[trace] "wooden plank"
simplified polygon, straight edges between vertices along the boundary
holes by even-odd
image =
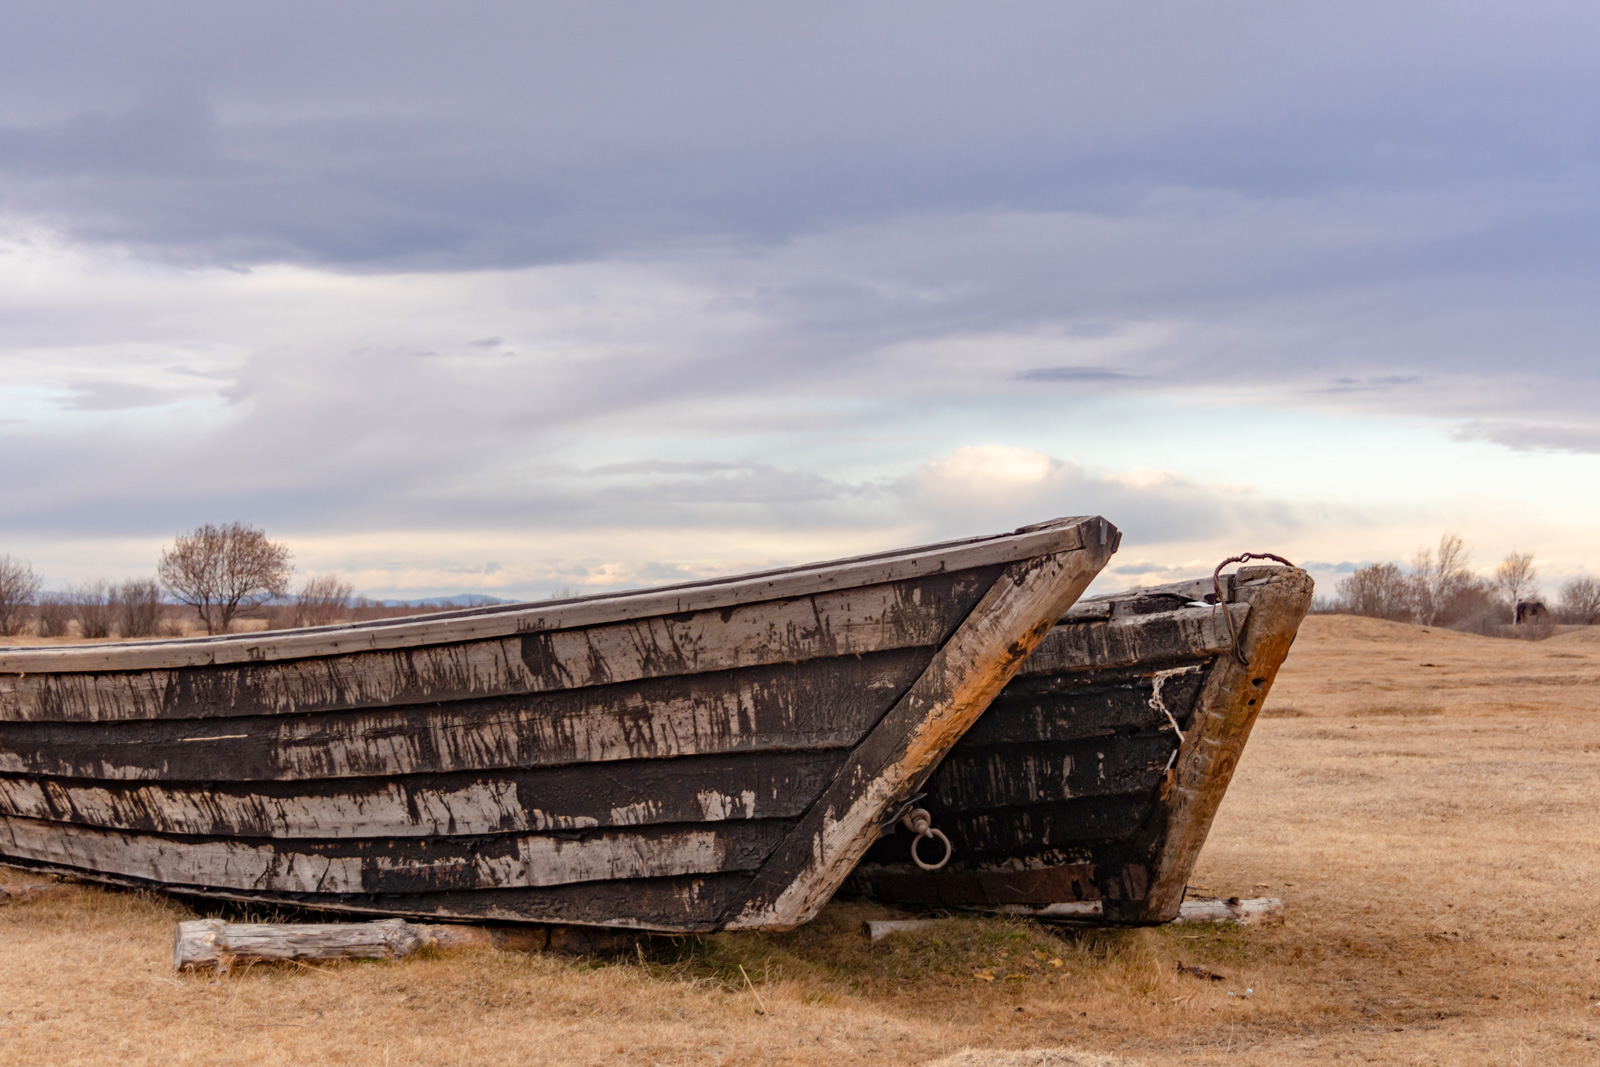
[[[1241,666],[1233,656],[1219,656],[1198,701],[1194,721],[1161,794],[1161,805],[1134,845],[1151,856],[1152,882],[1149,898],[1135,910],[1119,917],[1126,921],[1165,922],[1177,917],[1186,885],[1255,720],[1313,598],[1314,582],[1304,571],[1273,567],[1241,568],[1235,578],[1236,595],[1252,606],[1238,640],[1250,667]]]
[[[934,920],[870,920],[863,923],[863,932],[874,942],[882,940],[890,935],[902,933],[920,933],[946,922],[946,920],[932,919]]]
[[[11,675],[0,674],[0,721],[92,721],[186,719],[383,707],[570,690],[576,688],[937,645],[943,642],[991,584],[999,568],[983,568],[864,588],[680,616],[649,618],[583,629],[542,632],[463,644],[330,656],[317,659],[172,670]]]
[[[958,907],[1100,899],[1101,893],[1093,864],[1064,864],[1037,870],[986,870],[925,872],[915,869],[878,869],[867,872],[866,876],[875,896],[903,904]]]
[[[518,771],[341,780],[334,789],[308,792],[300,782],[204,783],[125,783],[0,776],[0,814],[103,828],[171,834],[291,839],[450,836],[799,816],[821,792],[845,756],[841,749],[813,752],[778,752],[617,763],[601,770],[585,765]]]
[[[963,865],[997,857],[1022,858],[1044,854],[1064,847],[1125,838],[1135,831],[1155,806],[1154,790],[1148,794],[1092,797],[1014,809],[972,813],[944,812],[934,824],[955,842],[964,844],[958,854]],[[908,843],[910,835],[900,835]]]
[[[1174,921],[1180,924],[1234,922],[1243,925],[1275,925],[1284,922],[1284,908],[1281,898],[1227,898],[1192,897],[1184,900]]]
[[[402,959],[425,948],[450,951],[468,948],[490,948],[512,951],[564,950],[582,941],[584,950],[603,946],[614,951],[621,949],[620,939],[603,931],[541,926],[517,928],[409,923],[400,918],[364,923],[291,924],[283,923],[231,923],[215,918],[176,923],[173,956],[174,971],[200,969],[225,974],[239,963],[353,959]]]
[[[22,859],[9,862],[17,866],[109,885],[140,889],[159,889],[173,894],[304,909],[337,914],[492,922],[571,924],[670,933],[702,933],[720,928],[720,916],[742,899],[751,876],[743,872],[520,888],[414,893],[362,893],[335,895],[207,888],[204,892],[98,871],[83,871],[49,863]]]
[[[181,781],[293,780],[320,783],[337,778],[506,769],[739,752],[834,748],[856,744],[917,677],[932,654],[928,649],[907,650],[504,698],[398,708],[197,722],[178,720],[90,723],[0,723],[0,773],[108,780]]]
[[[1012,534],[970,539],[755,574],[562,601],[445,613],[429,616],[302,630],[169,641],[0,650],[0,673],[124,670],[140,670],[326,656],[381,649],[402,649],[615,623],[658,616],[717,610],[769,600],[813,596],[918,578],[931,574],[1009,564],[1020,559],[1081,547],[1081,527],[1090,526],[1103,538],[1110,527],[1098,518],[1070,517],[1024,528]]]
[[[965,748],[959,743],[927,783],[928,798],[921,804],[931,811],[942,830],[946,813],[974,814],[1000,808],[1011,808],[1088,797],[1151,793],[1160,785],[1179,739],[1169,729],[1149,729],[1137,734],[1066,743],[1043,743],[995,748]],[[960,839],[952,836],[953,845],[962,852],[968,846]]]
[[[326,924],[234,924],[212,918],[178,923],[174,934],[173,970],[202,969],[225,974],[237,962],[358,959],[395,959],[409,956],[433,943],[432,928],[395,919],[364,923]],[[491,944],[485,930],[482,943]]]
[[[909,797],[1006,684],[1061,614],[1073,603],[1115,550],[1120,536],[1097,519],[1101,545],[1061,551],[1010,565],[905,695],[851,754],[838,776],[752,883],[749,898],[727,924],[731,928],[785,929],[812,919],[872,843],[885,819]]]
[[[1054,628],[1017,676],[1024,681],[1042,675],[1135,665],[1159,666],[1169,661],[1190,661],[1215,655],[1230,648],[1230,635],[1221,607],[1191,607],[1159,615],[1064,623]],[[1240,629],[1249,612],[1250,605],[1240,603],[1227,607]]]
[[[1018,692],[1015,679],[958,744],[956,752],[987,746],[1026,745],[1041,742],[1063,742],[1140,730],[1165,724],[1167,718],[1151,704],[1153,688],[1148,671],[1138,671],[1115,683],[1090,686],[1037,696]],[[1190,674],[1175,675],[1163,681],[1162,702],[1185,725],[1204,681],[1205,660],[1190,665],[1201,668]]]
[[[1023,905],[1034,906],[1088,901],[1142,899],[1148,888],[1148,871],[1140,864],[1116,863],[1065,863],[1037,869],[986,869],[926,872],[912,868],[868,868],[863,874],[874,896],[901,904],[965,908],[993,908]]]
[[[733,821],[700,826],[644,827],[564,835],[532,834],[377,841],[274,842],[139,834],[0,816],[0,851],[8,857],[70,870],[99,872],[174,887],[209,888],[313,894],[398,893],[528,887],[756,870],[793,824],[788,820]]]

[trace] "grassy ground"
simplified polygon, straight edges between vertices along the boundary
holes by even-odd
[[[1253,737],[1196,874],[1196,885],[1217,894],[1283,896],[1290,919],[1279,928],[1174,928],[1073,933],[1024,922],[964,918],[872,945],[858,932],[861,920],[897,914],[877,906],[837,901],[818,922],[786,936],[727,935],[652,944],[615,961],[477,951],[388,962],[253,968],[223,978],[169,973],[171,924],[190,913],[161,898],[83,888],[68,896],[0,907],[0,1061],[202,1063],[923,1064],[949,1057],[953,1065],[1392,1063],[1537,1064],[1600,1061],[1600,935],[1593,922],[1600,864],[1594,845],[1600,787],[1600,631],[1582,631],[1540,642],[1513,642],[1339,616],[1309,619]],[[1222,975],[1216,982],[1178,972],[1180,961]],[[961,1050],[1054,1050],[1013,1057]]]

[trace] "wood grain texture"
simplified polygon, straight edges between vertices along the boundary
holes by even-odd
[[[729,924],[784,929],[815,914],[873,838],[884,809],[910,793],[1116,549],[1116,529],[1094,519],[1057,521],[1002,537],[677,589],[294,634],[0,653],[0,857],[21,866],[211,897],[420,918],[484,919],[693,932]]]
[[[272,715],[204,722],[165,719],[95,723],[0,722],[0,773],[124,781],[327,781],[339,778],[519,768],[749,751],[831,748],[856,744],[924,669],[932,649],[906,650],[508,697],[381,709]]]
[[[1055,628],[1019,673],[1024,682],[1065,673],[1139,665],[1153,670],[1172,662],[1185,662],[1216,655],[1230,647],[1230,635],[1220,607],[1185,607],[1160,615],[1141,615],[1083,622],[1069,621]],[[1236,624],[1241,625],[1251,609],[1245,603],[1228,606]]]
[[[1159,726],[1167,720],[1152,704],[1153,688],[1150,670],[1136,667],[1113,672],[1096,672],[1093,682],[1086,679],[1089,673],[1050,676],[1049,692],[1038,694],[1031,678],[1013,680],[958,745],[958,752],[980,747],[1068,741],[1123,734]],[[1179,662],[1175,665],[1197,667],[1194,673],[1172,677],[1163,683],[1163,702],[1181,718],[1190,712],[1201,688],[1210,659]]]
[[[1062,801],[1090,797],[1150,794],[1158,787],[1179,741],[1169,729],[1150,728],[1135,734],[1063,743],[1040,742],[1019,751],[993,748],[963,749],[958,745],[929,780],[923,806],[932,812],[941,828],[945,828],[944,812],[971,813],[1036,804],[1045,799]],[[966,843],[953,837],[952,841],[965,855],[972,850]]]
[[[1219,656],[1199,699],[1194,727],[1189,731],[1163,789],[1161,811],[1145,826],[1139,846],[1151,856],[1152,881],[1149,897],[1119,917],[1131,922],[1167,922],[1177,917],[1184,890],[1253,725],[1313,598],[1314,582],[1304,571],[1273,567],[1241,568],[1235,578],[1237,596],[1251,604],[1250,616],[1238,639],[1250,666],[1241,665],[1231,656]]]
[[[1057,619],[1077,598],[1114,552],[1120,535],[1101,521],[1099,543],[1087,549],[1068,549],[1010,565],[906,694],[852,753],[837,777],[755,879],[748,899],[727,925],[731,928],[791,928],[813,917],[871,845],[885,820],[907,799],[1000,692]]]
[[[872,849],[862,866],[860,883],[865,891],[906,903],[1003,903],[998,887],[1020,878],[1006,893],[1033,893],[1028,905],[1049,905],[1047,871],[1072,872],[1066,901],[1106,898],[1102,918],[1117,922],[1166,921],[1183,887],[1244,741],[1246,715],[1252,721],[1309,603],[1309,578],[1282,568],[1247,568],[1224,581],[1224,592],[1239,601],[1225,607],[1195,603],[1203,597],[1215,600],[1210,579],[1079,602],[929,778],[924,805],[956,849],[949,868],[931,876],[909,864],[909,834],[889,833]],[[1222,610],[1233,617],[1255,669],[1245,673],[1232,658]],[[1161,702],[1188,738],[1183,747],[1154,696],[1153,679],[1161,677]],[[1184,765],[1187,785],[1187,794],[1175,788]]]
[[[5,817],[0,818],[0,850],[9,858],[62,869],[99,872],[180,889],[226,889],[287,894],[423,893],[432,891],[531,887],[755,870],[790,829],[792,820],[748,820],[696,826],[659,826],[558,835],[515,834],[463,839],[404,839],[396,841],[259,842],[242,839],[139,834]]]
[[[392,707],[528,694],[568,692],[572,689],[937,645],[950,633],[992,583],[998,566],[927,575],[896,585],[877,585],[773,602],[448,645],[329,655],[307,660],[171,669],[9,674],[0,671],[0,721],[85,722],[176,720]]]
[[[766,572],[545,603],[494,606],[408,618],[288,631],[152,642],[0,649],[0,673],[150,670],[323,657],[385,649],[409,649],[727,609],[749,604],[823,595],[875,585],[891,585],[949,571],[1007,565],[1019,559],[1084,546],[1066,541],[1092,520],[1076,516],[1042,523],[1007,534],[969,539]]]
[[[491,773],[475,772],[345,780],[332,789],[308,793],[300,782],[192,783],[91,782],[43,777],[0,777],[0,814],[102,828],[172,834],[292,839],[460,836],[798,816],[819,794],[845,756],[842,749],[629,761],[598,770],[588,765]]]

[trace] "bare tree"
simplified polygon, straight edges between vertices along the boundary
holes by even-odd
[[[1533,595],[1537,571],[1533,564],[1533,554],[1525,552],[1512,552],[1506,556],[1496,569],[1494,579],[1495,586],[1505,593],[1510,603],[1512,624],[1517,622],[1517,606],[1524,598]]]
[[[1457,597],[1474,584],[1474,577],[1468,568],[1470,553],[1465,541],[1454,532],[1445,532],[1440,538],[1437,553],[1426,547],[1420,548],[1413,559],[1412,589],[1415,615],[1424,625],[1435,625]]]
[[[71,606],[66,597],[56,593],[45,593],[38,598],[35,619],[36,631],[40,637],[62,637],[68,635],[72,615]]]
[[[121,636],[133,638],[152,636],[157,633],[160,620],[160,606],[161,588],[158,582],[149,578],[127,580],[113,587],[109,593],[117,629]]]
[[[1397,621],[1403,621],[1410,617],[1412,609],[1412,592],[1410,582],[1399,566],[1392,563],[1380,563],[1360,568],[1340,581],[1337,588],[1342,608],[1353,614]]]
[[[1568,581],[1561,589],[1561,605],[1563,614],[1569,621],[1591,626],[1600,621],[1600,580],[1588,575]]]
[[[40,580],[28,562],[0,555],[0,636],[13,636],[21,632],[30,608],[40,589]]]
[[[78,624],[79,636],[85,639],[97,639],[109,637],[112,631],[114,616],[107,581],[100,579],[69,588],[67,598],[72,618]]]
[[[286,595],[292,570],[288,546],[269,540],[263,530],[236,521],[222,526],[207,524],[176,538],[173,546],[163,551],[158,568],[159,581],[180,601],[194,608],[208,634],[227,632],[236,616],[273,598]]]
[[[349,611],[354,590],[351,585],[343,581],[336,575],[329,574],[310,579],[304,583],[296,596],[293,623],[297,627],[327,625],[336,621]]]

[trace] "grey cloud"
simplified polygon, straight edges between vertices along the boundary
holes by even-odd
[[[1116,213],[1172,190],[1201,189],[1253,199],[1338,197],[1351,188],[1431,189],[1560,175],[1592,162],[1588,141],[1568,136],[1598,78],[1577,42],[1593,35],[1594,13],[1553,8],[1508,24],[1436,6],[1274,10],[1243,2],[1188,11],[1018,3],[976,10],[957,4],[812,5],[790,9],[716,3],[657,9],[525,5],[445,18],[440,7],[365,3],[218,9],[195,2],[170,5],[162,19],[109,2],[14,12],[0,48],[0,163],[6,203],[80,233],[218,261],[284,259],[374,267],[542,263],[715,236],[762,242],[905,215],[995,211]],[[1449,249],[1449,263],[1508,251],[1548,260],[1553,242],[1582,257],[1584,241],[1572,228],[1518,226]]]
[[[69,410],[86,411],[114,411],[161,406],[182,398],[178,392],[132,383],[109,381],[100,381],[74,385],[61,406]]]
[[[1038,382],[1108,382],[1136,380],[1139,376],[1116,371],[1101,367],[1077,367],[1064,366],[1035,368],[1016,374],[1016,380]]]
[[[1579,453],[1600,454],[1600,428],[1591,423],[1579,424],[1552,419],[1548,421],[1498,420],[1479,420],[1470,422],[1457,429],[1457,439],[1487,441],[1521,451],[1561,451]]]

